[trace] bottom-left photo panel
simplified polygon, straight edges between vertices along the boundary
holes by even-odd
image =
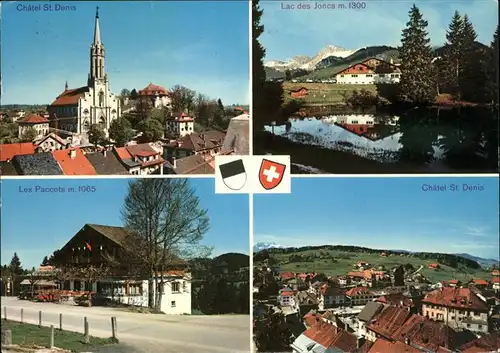
[[[250,311],[249,216],[249,195],[215,194],[214,178],[154,178],[136,179],[116,178],[109,179],[9,179],[1,181],[1,311],[2,351],[59,352],[173,353],[210,352],[249,352],[251,339]]]

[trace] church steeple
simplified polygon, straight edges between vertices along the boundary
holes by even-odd
[[[96,10],[95,24],[94,33],[94,38],[93,45],[101,44],[100,30],[99,23],[99,7],[97,7]]]
[[[89,75],[88,86],[92,86],[97,81],[104,81],[106,77],[105,72],[105,52],[101,37],[99,23],[99,6],[96,9],[94,36],[93,42],[90,49],[90,71]]]

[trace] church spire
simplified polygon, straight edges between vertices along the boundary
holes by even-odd
[[[97,5],[96,10],[95,24],[94,35],[94,40],[93,44],[95,45],[102,44],[101,41],[100,33],[99,20],[99,8]]]

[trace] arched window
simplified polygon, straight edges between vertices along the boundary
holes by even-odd
[[[90,124],[88,119],[87,118],[84,122],[83,126],[83,130],[86,131],[88,131],[90,127]]]
[[[106,119],[103,117],[102,116],[99,120],[99,125],[101,129],[105,129],[106,127]]]
[[[99,105],[101,108],[104,104],[104,93],[101,91],[100,90],[99,97]]]

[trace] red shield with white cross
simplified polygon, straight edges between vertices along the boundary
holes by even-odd
[[[281,182],[285,173],[286,165],[268,160],[263,158],[259,172],[259,180],[261,184],[264,189],[269,190],[276,188]]]

